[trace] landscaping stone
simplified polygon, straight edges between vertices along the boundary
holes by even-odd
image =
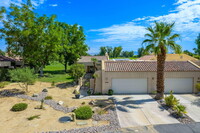
[[[48,92],[48,90],[46,88],[41,91],[43,92]]]
[[[90,105],[94,105],[95,103],[93,100],[89,102]]]
[[[60,101],[56,104],[61,105],[63,105],[64,102],[62,101]]]
[[[98,123],[98,121],[92,121],[93,126],[94,125],[97,125]]]
[[[34,93],[32,97],[38,97],[38,94]]]
[[[83,121],[75,123],[80,126],[83,125],[87,125],[89,123]]]
[[[68,116],[64,116],[64,117],[59,118],[59,122],[63,123],[67,123],[72,121],[72,118]]]

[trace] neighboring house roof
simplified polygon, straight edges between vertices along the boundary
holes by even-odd
[[[15,62],[16,60],[9,57],[4,56],[0,55],[0,61],[8,61]]]
[[[199,67],[200,65],[200,60],[194,60],[196,61],[191,61],[194,63],[198,65]]]
[[[166,61],[184,61],[193,60],[197,60],[197,59],[193,57],[186,54],[167,54],[166,57]],[[157,60],[156,56],[154,55],[146,55],[142,57],[137,60]]]
[[[155,61],[106,61],[105,64],[105,71],[108,72],[153,72],[157,71],[157,62]],[[165,64],[165,71],[168,72],[172,72],[174,71],[179,72],[196,71],[200,71],[200,68],[196,65],[195,65],[189,61],[166,61]]]
[[[103,60],[106,61],[108,60],[108,57],[106,56],[81,56],[81,58],[77,61],[79,62],[83,62],[81,63],[86,62],[92,62],[91,59],[94,58],[95,58],[99,61]]]

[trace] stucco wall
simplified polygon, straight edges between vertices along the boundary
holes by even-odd
[[[112,79],[115,78],[147,78],[148,84],[148,93],[150,93],[154,90],[156,89],[156,72],[104,72],[104,68],[103,71],[102,70],[101,75],[102,77],[97,79],[97,81],[98,87],[101,87],[101,89],[99,88],[97,89],[100,90],[102,90],[102,93],[107,93],[109,89],[112,89]],[[193,92],[196,92],[195,85],[198,82],[200,82],[200,72],[165,72],[165,78],[193,78],[194,80]],[[99,84],[100,81],[102,83],[102,87]]]
[[[11,66],[11,62],[9,61],[0,61],[0,67],[10,67]]]

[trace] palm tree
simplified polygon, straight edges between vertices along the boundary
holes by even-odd
[[[168,51],[168,49],[172,50],[176,53],[181,53],[181,46],[177,44],[176,44],[175,40],[181,36],[178,34],[174,34],[173,32],[173,28],[175,23],[169,23],[159,22],[155,22],[155,26],[153,27],[149,27],[146,29],[150,32],[144,35],[148,38],[142,42],[145,44],[145,51],[150,52],[148,51],[152,51],[157,57],[157,93],[155,99],[162,99],[164,95],[164,68],[165,64],[166,54]]]

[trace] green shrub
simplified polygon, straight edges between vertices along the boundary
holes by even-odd
[[[76,115],[77,120],[78,119],[82,119],[85,120],[86,119],[90,119],[91,118],[93,113],[92,114],[92,110],[90,106],[83,106],[81,107],[80,107],[74,111]]]
[[[28,106],[28,104],[24,103],[17,103],[19,104],[15,104],[11,109],[11,111],[18,112],[16,111],[21,111],[25,110]]]
[[[10,83],[6,82],[0,82],[0,88],[4,88],[6,84],[7,85]]]
[[[90,85],[89,81],[88,83],[87,81],[85,84],[86,87],[89,87]]]
[[[102,93],[100,92],[98,92],[93,95],[102,95]]]
[[[35,115],[27,118],[28,120],[32,120],[37,118],[38,120],[40,117],[40,115]]]
[[[196,86],[197,91],[200,92],[200,83],[197,83]]]
[[[176,105],[172,108],[175,110],[179,116],[184,116],[182,115],[188,113],[186,111],[186,107],[183,105],[178,104],[180,105]]]
[[[55,85],[55,81],[52,81],[51,86],[54,87]]]
[[[50,100],[54,98],[51,96],[47,96],[43,99],[48,100]]]
[[[90,88],[87,92],[88,95],[91,95],[91,91]]]
[[[4,81],[9,80],[8,68],[0,68],[0,81]]]
[[[108,95],[113,95],[114,91],[111,89],[108,90]]]
[[[173,94],[173,91],[171,91],[169,96],[167,96],[164,98],[166,105],[170,107],[174,107],[174,106],[179,104],[179,100],[177,99],[176,98]]]

